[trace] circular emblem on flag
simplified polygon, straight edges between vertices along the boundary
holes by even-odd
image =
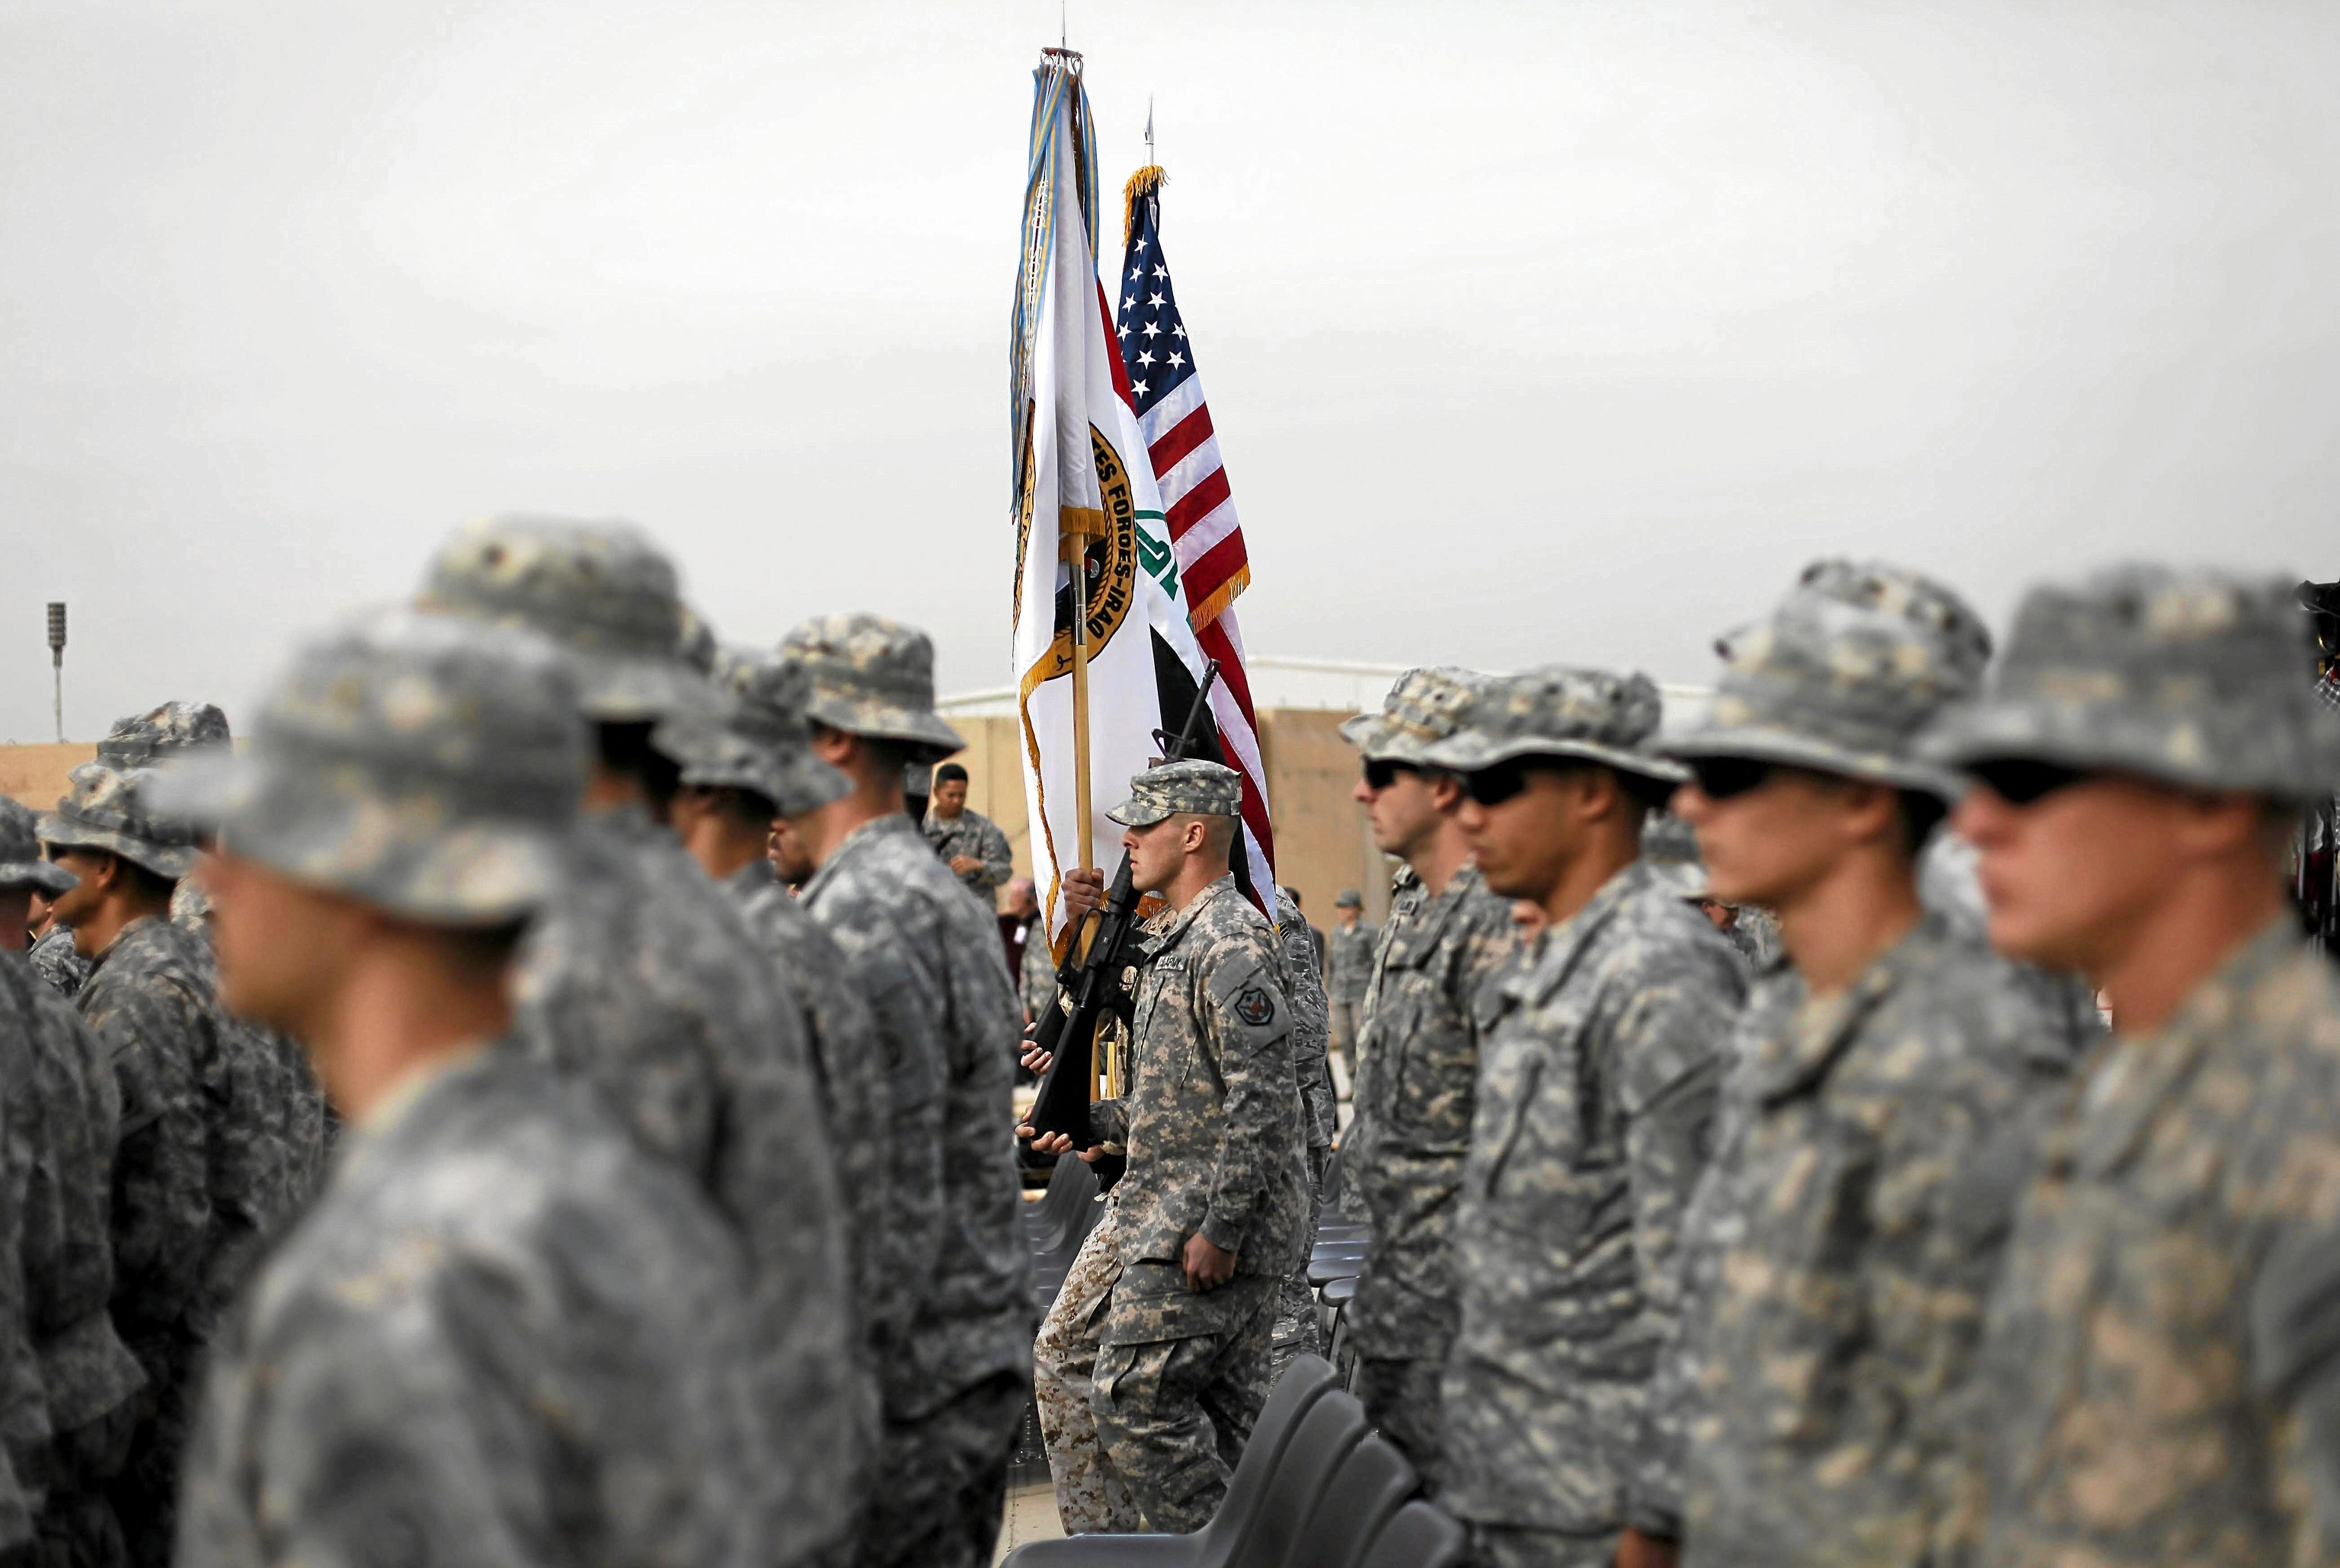
[[[1060,526],[1067,535],[1077,529],[1088,535],[1083,557],[1087,590],[1084,609],[1091,656],[1112,638],[1126,617],[1134,601],[1137,557],[1134,488],[1118,455],[1101,431],[1091,426],[1093,456],[1103,505],[1100,510],[1066,507]],[[1056,629],[1046,680],[1069,674],[1072,666],[1071,608],[1068,592],[1059,596]]]

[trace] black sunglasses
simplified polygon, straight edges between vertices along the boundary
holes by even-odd
[[[1383,759],[1367,759],[1363,765],[1363,781],[1371,790],[1380,791],[1388,789],[1401,774],[1417,774],[1420,770],[1405,763]]]
[[[1720,756],[1688,758],[1687,763],[1698,790],[1712,800],[1725,800],[1747,794],[1769,783],[1780,769],[1780,764],[1754,758]]]
[[[1964,770],[1970,778],[2009,804],[2026,807],[2091,776],[2087,772],[2053,764],[2014,758],[2000,758],[1969,764]]]
[[[1462,781],[1464,793],[1472,802],[1482,806],[1495,806],[1514,798],[1525,789],[1529,770],[1521,761],[1513,760],[1496,764],[1466,774]]]

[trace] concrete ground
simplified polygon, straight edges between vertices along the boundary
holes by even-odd
[[[1063,1533],[1051,1487],[1046,1481],[1036,1483],[1012,1486],[1008,1496],[1003,1529],[995,1562],[1004,1557],[1011,1550],[1028,1542],[1060,1537]]]

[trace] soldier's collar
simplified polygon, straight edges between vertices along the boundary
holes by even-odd
[[[1231,871],[1206,886],[1185,909],[1175,912],[1160,928],[1155,946],[1157,952],[1175,942],[1205,908],[1223,896],[1241,897]]]
[[[1532,962],[1522,968],[1507,985],[1531,1005],[1540,1005],[1559,991],[1596,935],[1611,922],[1627,901],[1653,885],[1649,865],[1639,857],[1613,874],[1573,916],[1543,932],[1542,947]]]
[[[1853,1043],[1860,1025],[1903,981],[1912,968],[1938,952],[1948,932],[1947,922],[1929,911],[1895,944],[1875,957],[1844,990],[1826,999],[1805,995],[1783,1019],[1778,1035],[1759,1044],[1749,1071],[1756,1096],[1768,1104],[1795,1095],[1826,1077]]]

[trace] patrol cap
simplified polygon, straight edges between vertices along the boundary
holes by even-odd
[[[1111,820],[1130,827],[1145,828],[1178,814],[1234,817],[1241,814],[1241,776],[1225,765],[1203,759],[1187,759],[1161,764],[1132,776],[1130,797],[1106,813]]]
[[[1696,902],[1710,897],[1710,884],[1691,824],[1669,812],[1652,812],[1645,820],[1641,835],[1641,861],[1664,886],[1682,899]]]
[[[803,707],[809,685],[802,669],[776,654],[725,647],[712,656],[717,688],[730,699],[724,715],[679,718],[663,723],[653,735],[659,749],[679,763],[685,784],[749,790],[773,802],[782,816],[800,815],[843,795],[851,786],[844,774],[812,754]]]
[[[231,734],[226,715],[217,705],[208,703],[174,700],[159,705],[144,713],[118,719],[96,749],[96,759],[120,770],[145,766],[162,757],[190,750],[229,744]]]
[[[1694,726],[1655,743],[1671,755],[1743,757],[1788,764],[1955,799],[1960,789],[1954,774],[1916,754],[1915,737],[1945,705],[1978,691],[1991,649],[1984,621],[1959,595],[1933,578],[1891,563],[1829,558],[1810,565],[1766,620],[1730,633],[1716,644],[1726,665],[1708,709]]]
[[[0,891],[15,892],[30,889],[53,898],[77,885],[77,877],[64,867],[42,858],[34,812],[11,797],[0,796]]]
[[[934,712],[933,649],[927,636],[915,628],[870,613],[859,612],[813,617],[790,631],[781,644],[780,653],[803,669],[809,684],[806,716],[847,734],[898,743],[913,749],[911,761],[929,765],[964,748],[964,740]]]
[[[42,842],[60,847],[104,851],[131,861],[160,877],[174,881],[187,874],[198,853],[193,824],[160,811],[149,794],[152,774],[142,769],[119,769],[94,760],[75,767],[68,775],[69,790],[52,812],[40,817],[36,829]]]
[[[1334,900],[1334,908],[1363,908],[1363,901],[1361,893],[1356,890],[1344,890]]]
[[[1956,766],[2004,758],[2139,774],[2192,789],[2247,791],[2277,800],[2304,800],[2330,789],[2340,777],[2340,723],[2315,698],[2308,625],[2290,580],[2241,577],[2207,570],[2127,563],[2074,585],[2042,585],[2020,604],[2006,653],[1988,694],[1943,714],[1923,742],[1928,754]]]
[[[1417,667],[1404,672],[1391,687],[1378,714],[1354,715],[1340,725],[1340,734],[1368,760],[1421,764],[1426,749],[1452,736],[1460,725],[1474,687],[1486,677],[1456,666]]]
[[[1656,684],[1646,675],[1553,666],[1504,676],[1485,677],[1474,684],[1454,733],[1422,751],[1423,763],[1460,773],[1481,771],[1523,756],[1583,759],[1663,783],[1680,783],[1688,775],[1681,767],[1650,754],[1646,745],[1660,722],[1661,700]]]
[[[508,515],[460,528],[441,547],[430,567],[415,607],[530,629],[554,643],[575,662],[580,712],[594,721],[617,724],[649,722],[719,706],[684,654],[685,624],[676,570],[669,558],[630,523]]]
[[[157,798],[215,829],[222,850],[419,922],[457,926],[496,926],[526,916],[557,889],[586,777],[588,733],[580,718],[574,664],[551,644],[521,628],[481,625],[459,617],[397,611],[350,622],[307,641],[268,695],[246,750],[167,761],[154,774]]]

